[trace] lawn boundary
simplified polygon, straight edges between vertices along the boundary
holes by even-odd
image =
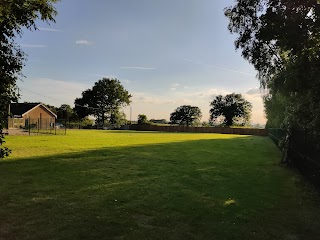
[[[264,136],[268,136],[267,130],[266,129],[244,128],[238,128],[216,127],[198,127],[176,126],[167,126],[147,125],[130,125],[130,130],[141,131],[152,131],[173,132],[184,132],[205,133],[211,133],[232,134],[247,135]]]

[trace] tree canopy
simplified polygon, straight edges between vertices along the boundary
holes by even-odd
[[[243,98],[241,94],[237,94],[233,93],[225,96],[220,95],[216,96],[214,100],[210,103],[211,108],[210,111],[210,120],[213,121],[222,116],[224,117],[224,125],[229,126],[233,125],[235,120],[241,118],[243,123],[249,121],[251,112],[252,111],[252,107],[251,103],[247,101]]]
[[[292,131],[308,129],[314,139],[314,145],[320,149],[318,142],[320,135],[320,82],[319,78],[320,74],[320,68],[319,64],[320,56],[320,5],[318,0],[301,0],[297,1],[287,0],[237,0],[235,5],[230,7],[225,10],[225,15],[230,19],[229,29],[232,33],[236,33],[238,37],[235,43],[236,48],[241,49],[243,57],[253,64],[258,73],[262,87],[267,88],[269,93],[264,97],[267,119],[268,117],[267,127],[278,128],[284,128],[287,132],[287,136],[291,135]]]
[[[69,121],[74,121],[78,120],[78,117],[76,113],[72,107],[71,109],[71,106],[67,104],[63,104],[58,108],[56,109],[57,113],[57,118],[60,119],[65,119]]]
[[[146,124],[148,121],[147,116],[144,114],[139,114],[138,117],[138,124]]]
[[[8,115],[8,107],[11,101],[17,101],[18,96],[16,92],[16,82],[18,78],[22,76],[21,71],[24,65],[26,58],[25,54],[15,41],[16,37],[22,36],[23,32],[22,29],[25,28],[29,30],[37,30],[36,21],[38,19],[48,22],[54,22],[54,18],[57,13],[53,5],[59,0],[0,0],[0,32],[1,30],[0,39],[0,83],[0,159],[9,154],[8,153],[8,149],[1,147],[3,143],[3,132],[2,130],[6,122]]]
[[[108,123],[114,123],[117,115],[119,115],[120,108],[130,104],[131,100],[131,96],[128,91],[124,89],[119,80],[113,79],[104,78],[95,83],[92,89],[88,89],[82,92],[82,97],[75,100],[75,110],[80,118],[92,115],[96,117],[96,121],[100,126],[104,126],[105,120],[110,122]]]
[[[175,110],[175,111],[171,113],[170,118],[171,123],[174,124],[184,125],[189,126],[199,123],[200,120],[202,116],[201,110],[198,107],[189,105],[184,105],[179,107]]]

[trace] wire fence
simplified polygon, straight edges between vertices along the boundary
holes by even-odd
[[[26,120],[26,125],[25,129],[30,133],[28,134],[46,134],[61,135],[65,135],[66,133],[66,127],[65,122],[67,122],[63,119],[47,118],[29,118],[27,119]]]
[[[20,130],[31,135],[38,134],[47,134],[62,135],[67,133],[67,129],[98,129],[98,126],[93,124],[94,122],[91,120],[86,119],[82,120],[76,120],[71,121],[66,119],[44,118],[8,118],[8,129]]]
[[[62,119],[48,118],[9,118],[8,121],[8,129],[14,129],[19,130],[22,132],[29,133],[29,135],[40,134],[66,135],[66,120]]]
[[[320,187],[320,146],[319,137],[312,130],[305,129],[307,130],[297,130],[293,131],[289,139],[287,154],[290,164],[297,168],[301,173],[318,187]],[[286,137],[286,131],[282,129],[268,129],[269,135],[274,142],[279,146],[283,141]]]

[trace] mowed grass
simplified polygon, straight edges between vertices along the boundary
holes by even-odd
[[[6,138],[7,144],[13,151],[10,157],[0,162],[0,239],[167,239],[286,239],[291,240],[320,238],[320,202],[316,193],[301,181],[299,175],[279,165],[281,154],[268,137],[211,134],[126,132],[118,131],[68,131],[67,136],[10,136]]]

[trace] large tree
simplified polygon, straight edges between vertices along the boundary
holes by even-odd
[[[131,100],[131,96],[127,90],[122,86],[120,80],[104,78],[96,82],[92,88],[86,90],[82,93],[82,97],[75,100],[75,109],[79,117],[82,118],[86,116],[91,115],[95,116],[97,121],[98,125],[103,126],[106,120],[110,122],[110,123],[114,123],[114,119],[116,119],[116,116],[119,115],[120,108],[130,104]]]
[[[73,108],[71,108],[71,106],[67,104],[63,104],[58,108],[57,109],[57,118],[60,119],[64,119],[69,121],[74,121],[78,120],[78,118]]]
[[[247,101],[243,98],[241,94],[237,94],[233,93],[225,96],[220,95],[216,96],[214,100],[210,103],[211,108],[210,111],[210,120],[213,121],[220,117],[224,117],[224,125],[229,126],[233,125],[237,117],[237,119],[241,119],[245,122],[249,121],[252,108],[252,107],[251,103]]]
[[[18,78],[23,76],[21,72],[26,58],[24,53],[15,41],[17,37],[22,36],[22,29],[36,30],[37,28],[35,21],[39,19],[47,22],[54,21],[54,17],[57,13],[53,5],[59,0],[0,0],[0,67],[0,145],[0,159],[9,154],[8,153],[8,149],[2,147],[4,137],[2,129],[4,128],[8,115],[8,107],[11,102],[17,100],[18,96],[16,90],[17,89],[16,82]]]
[[[289,136],[296,130],[307,129],[311,134],[315,144],[320,149],[318,142],[320,135],[320,78],[320,68],[319,63],[320,57],[320,5],[318,0],[237,0],[235,5],[226,9],[225,14],[230,19],[229,29],[232,33],[236,33],[238,37],[235,43],[236,48],[241,49],[243,57],[253,64],[258,73],[259,78],[262,86],[268,88],[269,92],[265,99],[266,114],[268,118],[268,126],[273,127],[281,127],[287,130],[287,136]]]
[[[144,114],[139,114],[138,117],[138,122],[137,120],[138,124],[146,124],[148,121],[147,116]]]
[[[174,124],[184,125],[189,126],[197,124],[200,120],[202,116],[201,109],[200,111],[199,107],[188,105],[185,105],[178,107],[175,111],[171,113],[170,118],[171,123]]]

